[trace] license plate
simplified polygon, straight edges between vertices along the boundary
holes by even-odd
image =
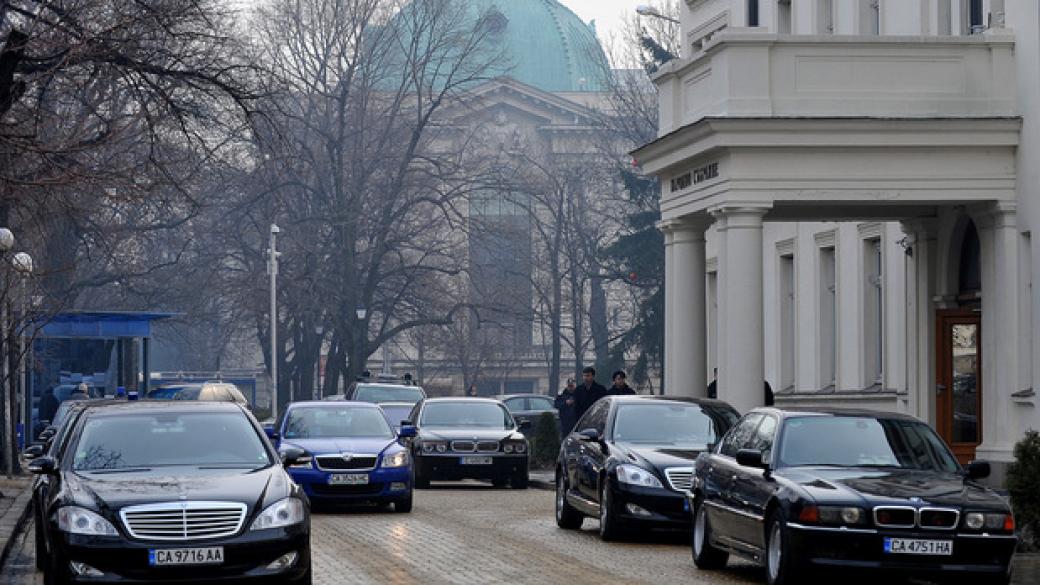
[[[365,485],[369,484],[369,476],[366,474],[333,474],[328,477],[328,485]]]
[[[205,565],[222,564],[224,560],[224,547],[202,547],[200,548],[162,549],[149,549],[149,565],[154,566],[185,565]]]
[[[941,556],[952,556],[952,540],[928,540],[918,539],[884,538],[884,553],[895,554],[926,555]]]
[[[491,465],[493,462],[493,458],[488,456],[469,456],[465,457],[461,457],[461,465]]]

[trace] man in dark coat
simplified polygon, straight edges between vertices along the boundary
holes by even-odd
[[[52,422],[60,405],[60,401],[56,397],[54,393],[54,387],[45,390],[39,402],[38,412],[39,420]]]
[[[591,367],[585,367],[582,372],[583,384],[577,388],[576,395],[577,399],[576,401],[577,409],[576,416],[579,420],[593,404],[600,399],[608,395],[607,389],[595,380],[596,370]]]
[[[566,386],[559,393],[554,402],[554,405],[558,412],[559,416],[561,439],[566,437],[573,429],[577,421],[576,385],[575,380],[571,378],[566,381]]]
[[[627,376],[624,371],[619,370],[613,373],[612,378],[613,383],[609,393],[612,395],[634,395],[637,393],[627,383]]]

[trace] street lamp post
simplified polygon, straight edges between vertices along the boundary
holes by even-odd
[[[318,324],[315,328],[315,332],[318,337],[318,348],[315,369],[315,385],[313,397],[314,400],[319,400],[321,397],[321,361],[324,338],[324,327]]]
[[[32,256],[25,252],[21,252],[13,255],[12,262],[13,268],[20,275],[19,315],[20,321],[17,350],[17,381],[15,386],[18,390],[17,395],[22,406],[20,410],[21,414],[23,437],[27,446],[31,423],[31,403],[26,368],[26,332],[29,326],[28,313],[27,285],[28,277],[32,274],[34,266]]]
[[[278,259],[282,253],[277,251],[277,236],[281,230],[276,224],[272,223],[270,229],[268,256],[268,271],[270,278],[270,342],[271,378],[272,382],[271,391],[271,409],[272,417],[277,421],[279,405],[278,403],[279,393],[278,362],[279,356],[277,341],[278,316],[277,309],[277,291]]]
[[[11,401],[12,394],[4,386],[8,379],[8,370],[9,362],[5,346],[0,352],[0,392],[3,402],[4,424],[3,435],[4,441],[3,450],[6,478],[11,479],[13,475],[14,455],[13,425],[12,420],[13,411]],[[14,247],[15,241],[13,233],[8,228],[0,228],[0,254],[6,254]],[[6,339],[7,327],[6,303],[1,303],[0,308],[0,340]]]
[[[678,19],[660,13],[655,7],[644,4],[636,7],[636,12],[641,16],[662,19],[677,24],[681,24]]]
[[[367,330],[363,329],[362,328],[366,322],[368,311],[364,306],[359,305],[355,312],[359,325],[358,331],[359,331],[357,347],[361,348],[365,346],[367,335]],[[364,371],[367,364],[360,364],[361,370],[358,371]],[[348,382],[352,382],[352,380],[348,380]]]

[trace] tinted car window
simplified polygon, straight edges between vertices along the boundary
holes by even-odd
[[[397,428],[403,420],[408,420],[412,409],[410,406],[389,406],[383,405],[382,409],[388,422],[392,427]]]
[[[528,400],[528,410],[537,411],[553,410],[555,408],[553,401],[547,398],[537,397],[530,397]]]
[[[754,439],[751,448],[761,451],[763,460],[768,461],[772,453],[778,423],[776,417],[765,415],[756,430]]]
[[[792,418],[785,422],[780,454],[781,464],[786,466],[819,465],[862,467],[895,467],[935,471],[954,472],[960,467],[943,442],[929,426],[917,421],[881,419],[869,417],[834,416]]]
[[[367,385],[358,385],[353,399],[357,401],[378,403],[381,402],[406,402],[415,403],[423,399],[423,394],[421,389],[417,387],[399,386]]]
[[[717,441],[718,433],[715,422],[699,405],[679,403],[648,403],[644,404],[622,404],[618,407],[613,430],[613,441],[662,445],[666,445],[694,449],[703,449]]]
[[[257,467],[272,464],[270,455],[249,420],[241,413],[138,413],[89,418],[82,426],[75,446],[72,466],[74,470],[83,471],[143,467],[219,465]]]
[[[421,425],[425,427],[438,428],[473,428],[506,429],[514,428],[513,421],[508,411],[497,403],[487,402],[436,402],[427,404],[422,413]]]
[[[526,398],[511,398],[513,399],[508,399],[503,402],[510,411],[514,412],[527,410]]]
[[[589,429],[593,429],[602,435],[604,433],[610,406],[609,402],[601,400],[594,404],[582,418],[575,427],[575,430],[580,432]]]
[[[284,436],[288,439],[299,438],[368,437],[381,438],[392,438],[394,435],[387,421],[380,410],[373,408],[324,407],[320,408],[296,408],[291,410],[286,423]]]
[[[180,390],[173,396],[174,400],[182,400],[189,401],[198,400],[203,389],[199,387],[188,387]]]
[[[734,427],[730,430],[724,438],[719,450],[720,454],[730,457],[734,457],[739,450],[745,448],[751,448],[755,432],[758,426],[761,421],[762,415],[756,413],[747,415]]]

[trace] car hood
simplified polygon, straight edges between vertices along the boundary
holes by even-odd
[[[280,445],[298,447],[313,455],[338,454],[348,453],[353,454],[378,454],[383,452],[387,447],[396,443],[396,439],[376,438],[322,438],[318,439],[284,439]]]
[[[274,465],[259,470],[174,468],[157,468],[150,471],[99,474],[95,473],[67,472],[64,493],[66,502],[105,512],[113,513],[126,506],[174,501],[211,501],[240,502],[246,504],[250,513],[295,493],[294,485],[282,467]]]
[[[891,504],[948,506],[955,507],[1005,511],[1009,508],[1000,496],[988,488],[964,479],[961,474],[913,470],[857,468],[802,467],[778,470],[775,475],[786,478],[800,486],[818,503],[839,502],[857,502],[867,505]]]
[[[485,440],[489,441],[494,440],[499,441],[508,439],[521,440],[524,438],[522,434],[514,430],[492,429],[468,429],[464,428],[440,429],[427,429],[420,430],[419,438],[425,440],[442,440],[446,441],[457,440],[474,440],[478,441]]]
[[[672,467],[693,467],[693,463],[702,450],[680,449],[669,447],[638,445],[627,443],[618,443],[617,446],[622,449],[629,460],[637,463],[642,460],[661,470]]]

